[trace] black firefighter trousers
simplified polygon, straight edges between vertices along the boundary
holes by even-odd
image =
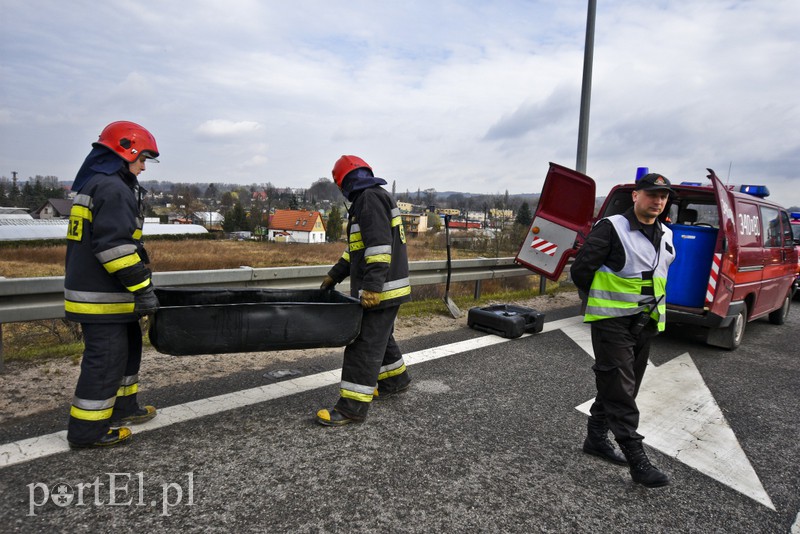
[[[69,420],[67,438],[69,442],[79,444],[92,444],[108,432],[111,422],[131,414],[137,410],[138,375],[142,354],[142,332],[138,322],[99,324],[81,323],[85,347],[81,364],[81,372],[77,383]]]
[[[365,419],[372,400],[372,391],[377,387],[379,391],[389,393],[405,388],[411,380],[405,366],[402,354],[393,336],[394,323],[400,306],[393,306],[376,310],[365,310],[363,314],[360,333],[354,341],[345,348],[339,399],[334,408],[345,416],[357,420]],[[360,392],[360,395],[350,395],[354,392]]]
[[[617,442],[636,440],[640,441],[644,438],[637,431],[640,414],[635,400],[639,390],[649,357],[652,338],[658,333],[654,320],[637,335],[632,334],[630,330],[633,317],[620,317],[591,322],[591,336],[595,359],[594,369],[597,392],[597,396],[590,409],[589,428],[602,429],[604,434],[606,428],[611,430]]]

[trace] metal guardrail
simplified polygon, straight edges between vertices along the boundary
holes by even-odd
[[[153,273],[153,283],[158,287],[192,286],[199,287],[255,287],[278,288],[317,288],[331,265],[310,266],[254,268],[244,266],[237,269],[166,272]],[[38,278],[0,279],[0,329],[4,323],[64,318],[63,299],[64,277],[40,277]],[[512,257],[479,259],[453,260],[451,282],[476,281],[534,275],[530,270],[515,264]],[[411,286],[446,283],[446,260],[409,262]],[[344,292],[349,290],[347,279],[343,284],[338,285],[337,289]]]

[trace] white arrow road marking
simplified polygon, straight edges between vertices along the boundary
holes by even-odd
[[[648,445],[774,510],[774,506],[738,441],[689,354],[685,353],[660,366],[649,364],[636,400],[641,413],[639,430]],[[588,324],[562,330],[572,337],[571,332],[576,334],[575,341],[593,357],[593,352],[586,348],[586,332],[591,332]],[[593,399],[580,405],[575,408],[588,415]]]

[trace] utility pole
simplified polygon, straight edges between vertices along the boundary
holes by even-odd
[[[595,26],[596,4],[596,0],[588,0],[585,46],[582,88],[579,124],[576,166],[577,171],[586,174],[586,169],[588,146],[588,136],[592,78],[592,70]]]

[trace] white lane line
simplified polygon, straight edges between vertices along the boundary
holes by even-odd
[[[142,433],[198,418],[252,405],[336,384],[341,380],[341,368],[267,385],[159,409],[158,417],[135,427],[135,434]],[[54,433],[0,445],[0,469],[69,450],[65,430]],[[403,355],[407,366],[511,341],[498,336],[488,335],[472,339],[410,353]],[[572,317],[566,319],[545,323],[542,333],[549,332],[571,326],[582,321],[582,317]],[[532,334],[525,334],[521,337],[527,337]]]

